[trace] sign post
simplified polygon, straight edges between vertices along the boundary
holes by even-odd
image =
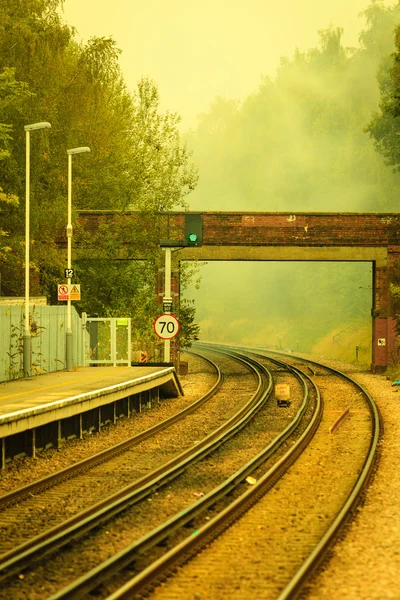
[[[66,369],[71,372],[72,369],[72,358],[73,360],[72,351],[72,306],[71,301],[81,299],[80,284],[71,284],[71,278],[75,272],[69,266],[64,272],[69,283],[63,284],[58,284],[57,288],[58,296],[58,301],[67,301],[67,320],[66,343]]]
[[[155,320],[154,325],[154,331],[158,337],[164,340],[164,362],[170,362],[170,340],[174,338],[179,332],[180,328],[180,323],[174,315],[165,313],[161,315]]]
[[[164,301],[171,298],[171,306],[165,305],[165,314],[170,314],[172,306],[171,289],[171,259],[172,253],[171,248],[165,248],[165,288],[164,286],[165,294]],[[164,338],[164,362],[170,362],[170,338]]]

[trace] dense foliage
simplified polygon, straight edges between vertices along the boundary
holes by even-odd
[[[74,251],[82,243],[96,248],[96,258],[74,254],[75,281],[82,283],[83,299],[76,308],[102,316],[126,314],[134,319],[134,335],[144,338],[157,311],[154,288],[164,255],[156,249],[156,231],[149,224],[155,212],[188,207],[197,210],[324,211],[397,211],[400,179],[400,28],[400,4],[389,7],[381,0],[373,0],[364,12],[366,25],[355,48],[343,47],[341,27],[322,29],[318,47],[283,58],[274,78],[264,77],[258,89],[243,102],[217,97],[207,112],[199,116],[198,127],[187,135],[186,142],[193,152],[201,180],[178,133],[178,115],[171,113],[160,114],[157,84],[147,79],[140,80],[134,93],[127,89],[118,64],[120,51],[112,38],[91,38],[85,45],[76,42],[73,28],[66,25],[59,14],[64,0],[1,0],[0,11],[0,265],[3,295],[23,295],[24,240],[25,146],[24,124],[48,120],[52,126],[50,130],[31,132],[31,241],[32,295],[44,295],[56,303],[56,285],[63,277],[66,259],[55,243],[65,230],[67,215],[67,148],[89,146],[92,153],[73,157],[73,209],[141,210],[144,219],[135,228],[122,219],[111,227],[105,222],[89,241],[74,219]],[[211,269],[202,304],[202,335],[206,339],[267,342],[274,333],[277,346],[311,350],[321,338],[346,344],[344,331],[360,333],[370,326],[371,276],[369,265],[245,265],[225,264],[223,290],[219,273]],[[199,335],[192,301],[180,306],[188,342]],[[196,276],[196,267],[186,264],[180,277],[183,291]],[[119,242],[122,236],[128,241],[122,252]],[[146,260],[130,260],[142,256],[146,246]],[[254,301],[249,290],[256,289],[258,296]]]
[[[63,0],[2,0],[0,7],[0,194],[1,226],[0,264],[3,295],[23,295],[25,188],[25,124],[46,121],[51,122],[51,129],[31,132],[31,269],[36,275],[31,278],[31,295],[44,295],[56,303],[56,284],[63,280],[66,255],[58,250],[56,243],[64,233],[67,219],[67,148],[90,146],[91,154],[73,155],[72,184],[74,234],[73,247],[83,243],[82,233],[76,225],[75,210],[80,209],[109,209],[121,211],[128,208],[148,214],[186,207],[186,197],[196,186],[197,174],[186,148],[182,145],[177,127],[179,119],[175,113],[159,113],[159,96],[156,84],[148,79],[140,80],[134,93],[128,91],[119,68],[119,50],[113,38],[92,38],[85,44],[76,43],[73,29],[65,24],[60,15]],[[76,307],[89,313],[107,316],[124,314],[147,324],[158,310],[155,304],[154,283],[162,257],[154,238],[156,231],[130,230],[126,254],[134,258],[141,244],[154,248],[147,252],[146,261],[109,261],[116,256],[120,229],[110,229],[105,223],[95,241],[98,251],[96,261],[89,256],[74,261],[76,277],[73,281],[82,283],[83,299]]]
[[[379,110],[375,112],[366,129],[373,139],[378,150],[384,157],[386,164],[392,168],[395,173],[400,173],[400,25],[396,25],[394,33],[395,49],[381,63],[378,73],[378,79],[380,94]],[[400,336],[400,265],[398,264],[391,269],[391,286],[393,309],[397,319],[397,332]],[[378,18],[377,12],[374,17]]]
[[[218,210],[286,210],[290,211],[393,210],[397,208],[397,192],[400,179],[388,170],[365,129],[379,101],[379,91],[376,78],[378,68],[386,64],[394,48],[393,31],[400,18],[400,6],[385,8],[382,2],[375,1],[365,12],[368,28],[360,34],[360,48],[345,48],[341,42],[343,30],[333,26],[319,32],[320,45],[305,52],[296,51],[292,58],[282,58],[275,79],[264,78],[259,88],[242,103],[224,98],[217,98],[206,113],[199,116],[198,127],[187,136],[201,174],[199,184],[191,199],[191,206],[204,208],[208,198],[213,198],[213,207]]]
[[[191,197],[191,208],[206,210],[317,211],[321,212],[360,211],[397,211],[400,174],[387,167],[388,154],[400,164],[399,111],[399,86],[389,82],[388,64],[399,71],[399,62],[389,57],[394,48],[394,30],[400,19],[400,4],[388,8],[381,0],[374,0],[364,12],[366,25],[359,37],[359,46],[354,48],[343,47],[341,27],[332,26],[319,32],[319,46],[282,59],[275,78],[264,77],[259,88],[242,103],[227,98],[217,98],[206,113],[200,115],[197,128],[186,137],[200,171],[199,185]],[[225,281],[222,299],[210,308],[211,288],[219,298],[218,284],[220,275],[214,265],[202,275],[208,291],[202,299],[201,326],[208,339],[225,339],[241,343],[244,339],[309,350],[325,335],[335,340],[336,332],[370,327],[371,291],[371,270],[361,265],[294,264],[224,266]],[[389,97],[383,103],[391,109],[372,126],[381,134],[378,152],[366,128],[379,103],[378,70],[381,88]],[[259,300],[249,300],[253,292]]]
[[[387,164],[393,167],[396,172],[400,171],[400,140],[399,136],[400,126],[400,25],[396,25],[394,34],[395,46],[394,51],[387,56],[380,66],[378,73],[378,78],[380,94],[380,98],[379,111],[375,112],[366,129],[370,133],[374,140],[377,148],[383,155]]]

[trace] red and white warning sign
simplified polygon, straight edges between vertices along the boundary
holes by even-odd
[[[166,340],[174,338],[179,332],[180,326],[179,322],[174,315],[170,314],[163,314],[156,319],[154,323],[154,328],[155,332],[159,338]]]
[[[69,285],[67,284],[59,284],[58,287],[58,301],[65,301],[69,300]]]

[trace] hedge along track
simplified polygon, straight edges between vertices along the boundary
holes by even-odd
[[[202,498],[126,548],[51,597],[54,600],[64,598],[78,598],[85,597],[96,588],[96,596],[104,597],[98,588],[101,583],[109,580],[114,574],[118,574],[118,581],[126,575],[126,567],[137,561],[141,563],[151,561],[160,554],[160,545],[163,549],[164,556],[146,567],[121,590],[116,593],[115,597],[131,598],[137,591],[157,577],[169,566],[196,549],[198,543],[203,544],[227,527],[229,523],[256,501],[259,495],[265,492],[280,475],[277,466],[265,480],[264,486],[258,486],[256,495],[252,488],[243,494],[243,481],[277,452],[284,444],[291,447],[290,457],[286,461],[293,461],[297,452],[301,451],[302,446],[317,427],[321,412],[321,404],[318,394],[314,392],[314,401],[311,420],[306,427],[306,432],[300,435],[300,441],[294,449],[292,438],[288,439],[299,426],[310,404],[309,388],[310,384],[305,377],[297,373],[295,369],[289,369],[300,380],[303,391],[303,397],[295,417],[287,427],[261,452],[223,483]],[[210,520],[206,527],[202,527],[205,517]],[[188,526],[191,531],[195,530],[195,535],[188,535]],[[220,514],[211,519],[211,511]],[[176,537],[185,540],[176,542]],[[239,426],[243,428],[245,419]],[[276,362],[281,368],[283,363]],[[165,550],[168,546],[173,548]]]
[[[272,388],[271,378],[265,369],[256,370],[253,365],[254,361],[234,356],[235,361],[240,362],[245,368],[250,370],[256,380],[256,391],[243,407],[243,400],[240,409],[232,417],[197,444],[166,463],[161,467],[110,497],[100,502],[65,522],[38,536],[2,555],[0,566],[0,579],[4,580],[15,573],[27,568],[32,563],[39,561],[48,553],[63,546],[119,513],[129,506],[135,504],[182,473],[190,463],[198,460],[212,451],[222,443],[224,439],[232,436],[261,408]]]

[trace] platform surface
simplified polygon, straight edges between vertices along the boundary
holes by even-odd
[[[123,366],[119,367],[79,367],[72,371],[61,371],[0,383],[0,422],[9,419],[13,414],[15,418],[22,412],[36,412],[44,408],[46,404],[61,405],[78,398],[87,398],[105,394],[106,390],[123,388],[133,386],[139,386],[143,382],[155,379],[155,385],[159,376],[168,375],[178,381],[174,369],[170,367],[134,367]]]

